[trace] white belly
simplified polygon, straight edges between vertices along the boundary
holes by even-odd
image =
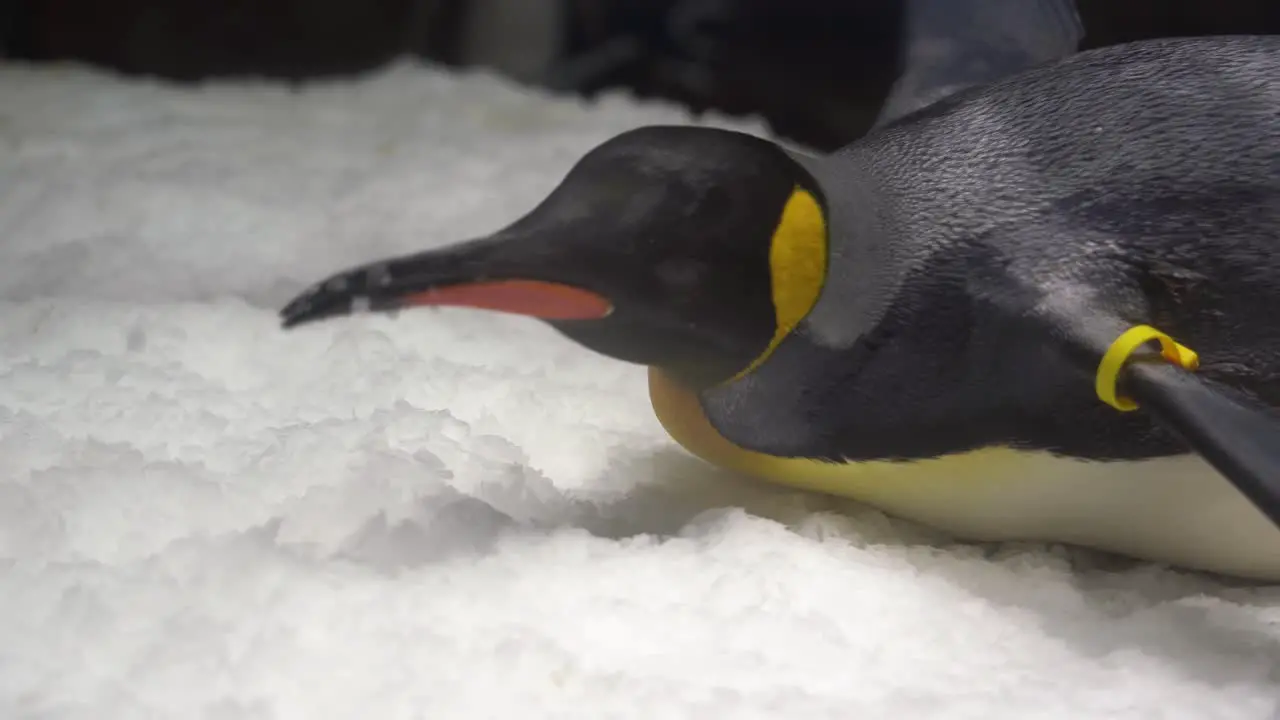
[[[852,498],[897,516],[930,525],[967,540],[1064,542],[1154,561],[1259,580],[1280,582],[1280,531],[1223,477],[1195,455],[1124,463],[1088,462],[1035,453],[996,449],[913,463],[872,462],[840,465],[774,458],[742,450],[722,439],[706,422],[695,399],[651,372],[651,399],[659,420],[677,442],[702,459],[770,481]]]
[[[980,454],[950,459],[962,462],[950,469],[946,459],[917,468],[937,476],[924,492],[902,492],[902,488],[866,494],[865,500],[890,512],[938,527],[961,537],[976,540],[1027,540],[1071,543],[1155,561],[1266,581],[1280,581],[1280,531],[1222,476],[1195,455],[1136,462],[1087,462],[1055,457],[1044,453],[992,452],[987,458]],[[971,457],[974,467],[963,467]],[[863,500],[855,490],[848,495]]]

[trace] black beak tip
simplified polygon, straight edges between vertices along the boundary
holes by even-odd
[[[303,324],[321,319],[323,313],[318,311],[304,295],[292,301],[279,311],[282,329],[291,329]]]
[[[385,292],[385,287],[374,293],[367,282],[362,282],[364,275],[347,273],[335,277],[313,286],[295,297],[278,312],[283,329],[291,329],[301,325],[336,317],[371,311],[378,312],[389,312],[398,309],[400,302],[394,293]]]
[[[326,283],[311,288],[295,297],[279,311],[282,327],[287,330],[300,325],[350,313],[355,303],[355,298],[348,293],[333,292]]]
[[[316,319],[308,316],[305,312],[293,310],[287,308],[280,311],[281,327],[286,330],[291,329]]]

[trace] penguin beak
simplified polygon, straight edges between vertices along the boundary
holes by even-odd
[[[587,320],[605,318],[614,310],[609,300],[591,290],[548,279],[538,279],[516,267],[501,268],[518,263],[493,263],[495,245],[490,241],[473,241],[455,246],[374,262],[338,272],[295,297],[279,312],[284,328],[360,312],[392,312],[411,307],[464,307],[517,314],[548,320]]]

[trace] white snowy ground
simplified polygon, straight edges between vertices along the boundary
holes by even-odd
[[[463,78],[403,64],[355,83],[326,83],[297,92],[258,83],[182,90],[68,69],[0,68],[0,716],[3,720],[542,718],[1009,718],[1175,718],[1247,720],[1276,717],[1280,683],[1280,591],[1233,589],[1205,578],[1149,567],[1109,566],[1055,549],[928,546],[926,535],[870,511],[742,482],[689,460],[665,440],[647,408],[641,371],[586,354],[532,321],[459,310],[334,322],[283,334],[273,312],[290,294],[337,267],[491,230],[529,208],[594,143],[637,124],[686,120],[678,111],[614,99],[592,108],[543,98],[484,77]]]

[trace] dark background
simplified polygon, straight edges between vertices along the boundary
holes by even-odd
[[[697,110],[763,114],[779,135],[825,150],[854,139],[870,126],[897,72],[901,5],[897,0],[512,0],[201,0],[0,0],[0,56],[29,61],[75,61],[123,72],[189,82],[218,77],[249,76],[294,80],[361,73],[409,56],[460,66],[487,66],[521,81],[588,96],[601,90],[623,88],[640,95],[673,99]],[[1280,32],[1280,0],[1078,0],[1086,32],[1084,48],[1161,36]]]

